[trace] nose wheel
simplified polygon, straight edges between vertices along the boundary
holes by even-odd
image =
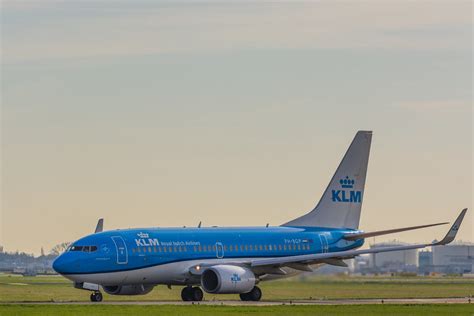
[[[90,296],[90,300],[93,302],[101,302],[103,300],[103,296],[101,292],[93,292]]]
[[[262,292],[259,287],[255,286],[250,292],[240,294],[240,297],[242,301],[260,301],[260,300],[262,296]]]
[[[181,293],[181,297],[183,301],[202,301],[203,299],[203,294],[202,290],[198,287],[194,287],[188,286],[184,288],[183,288]]]

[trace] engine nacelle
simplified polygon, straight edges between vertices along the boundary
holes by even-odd
[[[208,293],[229,294],[233,294],[246,293],[251,291],[255,285],[257,280],[253,272],[249,269],[242,267],[230,265],[218,265],[205,269],[201,276],[201,284],[203,289]]]
[[[153,285],[145,285],[142,284],[138,285],[130,285],[108,286],[102,286],[102,287],[106,293],[113,295],[144,295],[152,291],[154,287]]]

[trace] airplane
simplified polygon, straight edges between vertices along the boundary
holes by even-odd
[[[104,298],[100,289],[111,295],[143,295],[149,293],[156,285],[183,286],[180,297],[184,301],[201,301],[205,292],[215,294],[239,294],[241,301],[260,301],[263,291],[257,286],[259,282],[286,277],[313,270],[322,265],[348,266],[343,260],[366,254],[404,250],[446,245],[454,240],[467,209],[463,209],[443,239],[429,243],[366,249],[359,249],[366,238],[445,224],[440,223],[369,232],[359,231],[359,224],[372,136],[372,131],[358,131],[328,185],[316,207],[308,213],[278,226],[246,227],[201,227],[201,223],[196,227],[168,228],[146,228],[103,231],[103,218],[98,221],[95,232],[72,243],[53,263],[53,268],[56,272],[73,281],[75,288],[91,291],[90,300],[98,303]]]

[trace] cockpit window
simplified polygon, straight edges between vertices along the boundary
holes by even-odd
[[[97,251],[97,246],[71,246],[69,249],[69,251],[76,251],[89,252],[93,252]]]

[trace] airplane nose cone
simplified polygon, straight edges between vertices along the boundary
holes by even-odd
[[[64,257],[65,256],[61,255],[60,256],[56,258],[53,262],[52,266],[55,271],[60,274],[64,274],[63,273],[65,270],[65,262]]]

